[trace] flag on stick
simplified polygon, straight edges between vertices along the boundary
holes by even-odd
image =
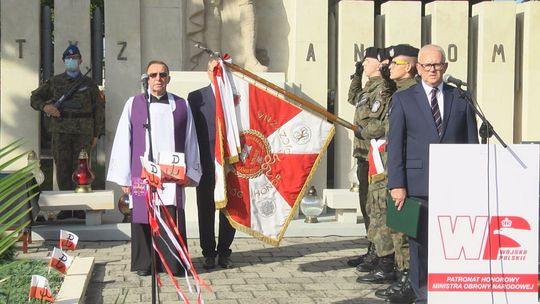
[[[76,247],[78,243],[79,237],[75,234],[71,232],[64,230],[60,230],[60,238],[59,245],[60,249],[75,250]]]
[[[60,249],[55,247],[51,256],[51,258],[49,262],[49,269],[53,268],[60,272],[60,273],[65,274],[71,265],[73,260],[73,258],[69,256]]]
[[[214,71],[214,86],[216,98],[216,121],[237,121],[240,142],[240,150],[237,163],[228,156],[229,138],[236,136],[233,130],[216,123],[216,181],[215,198],[217,207],[222,208],[232,225],[237,229],[273,245],[278,245],[295,213],[311,178],[335,131],[334,126],[322,118],[304,110],[293,104],[243,79],[235,74],[234,79],[227,84],[226,79],[232,74],[221,61]],[[229,98],[222,93],[232,91],[237,93],[235,104],[218,102]],[[220,117],[228,113],[235,113],[235,118]],[[235,89],[224,87],[228,85],[234,85]]]
[[[55,300],[50,289],[48,281],[45,277],[38,275],[32,275],[29,293],[29,300],[34,299],[45,301],[52,303],[54,303]]]

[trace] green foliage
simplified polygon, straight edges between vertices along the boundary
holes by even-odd
[[[17,240],[17,238],[21,232],[30,222],[29,220],[21,224],[17,224],[32,210],[26,207],[29,201],[39,193],[37,192],[32,195],[27,196],[29,192],[39,185],[36,184],[31,187],[23,187],[33,178],[32,171],[38,163],[33,163],[15,171],[0,179],[0,208],[0,255],[14,244]],[[23,141],[20,140],[0,149],[0,171],[3,171],[18,160],[27,156],[27,152],[21,153],[13,156],[14,152],[23,145]]]
[[[48,279],[51,290],[54,296],[57,294],[62,282],[62,278],[59,272],[53,270],[48,274],[47,260],[16,260],[4,265],[0,265],[0,293],[0,303],[11,303],[15,304],[20,303],[28,303],[28,294],[32,275],[41,275]],[[29,303],[40,303],[41,301],[35,300]]]

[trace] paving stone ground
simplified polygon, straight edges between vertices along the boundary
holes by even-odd
[[[226,270],[219,267],[209,271],[202,268],[202,256],[197,239],[189,239],[188,244],[195,267],[200,275],[212,289],[212,291],[203,290],[203,298],[206,304],[218,303],[223,304],[283,304],[287,303],[302,304],[306,303],[365,304],[385,303],[373,295],[376,289],[384,285],[355,283],[358,274],[354,269],[346,265],[347,258],[366,251],[367,240],[356,237],[329,236],[327,237],[290,237],[283,239],[279,247],[274,247],[250,238],[238,238],[234,240],[232,259],[236,268]],[[140,277],[130,271],[130,243],[125,241],[104,241],[102,242],[81,242],[73,255],[81,256],[94,256],[96,262],[90,283],[86,292],[86,303],[151,303],[151,277]],[[27,254],[19,254],[19,258],[45,258],[57,243],[53,242],[33,242]],[[168,277],[161,275],[163,285],[159,294],[159,303],[182,303]],[[183,290],[188,293],[184,279],[178,278]],[[197,303],[195,295],[187,295],[191,303]]]

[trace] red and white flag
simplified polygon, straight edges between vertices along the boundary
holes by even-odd
[[[226,215],[234,227],[272,245],[278,245],[285,232],[287,226],[292,219],[311,178],[335,131],[334,126],[322,118],[304,110],[240,78],[235,76],[234,83],[237,96],[233,111],[236,115],[240,140],[239,162],[227,162],[226,139],[230,136],[228,128],[224,134],[216,125],[216,194],[220,184],[226,191],[225,200],[219,201],[220,196],[215,194],[216,206],[224,209]],[[228,73],[224,65],[220,64],[214,72],[215,78],[226,77]],[[226,83],[217,81],[215,87],[216,101],[220,92],[229,91],[220,86]],[[220,109],[216,109],[216,116],[220,115]],[[224,121],[231,120],[224,117]]]
[[[53,250],[49,264],[48,263],[49,269],[53,268],[59,271],[60,273],[65,274],[71,265],[73,260],[73,258],[69,256],[60,249],[55,247]]]
[[[79,239],[79,237],[75,234],[71,232],[64,230],[60,230],[60,234],[59,245],[60,249],[75,250],[76,247]]]
[[[38,275],[32,275],[29,293],[28,300],[35,299],[49,302],[54,304],[55,299],[50,289],[48,281],[45,277]]]

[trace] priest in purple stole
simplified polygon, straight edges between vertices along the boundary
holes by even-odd
[[[147,102],[144,93],[128,98],[121,115],[116,132],[111,153],[107,179],[121,186],[124,193],[129,193],[132,211],[131,236],[131,271],[136,271],[138,275],[145,276],[151,274],[151,237],[146,204],[146,192],[144,182],[140,179],[142,166],[140,156],[148,159],[150,138],[146,127],[148,120]],[[153,158],[154,162],[158,162],[159,152],[184,152],[186,166],[187,186],[197,186],[202,174],[197,137],[189,104],[183,99],[166,91],[170,79],[168,66],[164,62],[158,61],[152,61],[147,65],[148,84],[151,135]],[[157,204],[164,205],[175,219],[182,237],[186,243],[184,204],[184,187],[173,183],[163,183],[164,188],[157,190]],[[162,231],[162,238],[156,238],[159,250],[164,254],[167,263],[175,275],[183,274],[183,268],[170,252],[168,247],[174,249],[170,242],[164,243],[168,236]],[[161,272],[165,271],[157,257],[156,271]]]

